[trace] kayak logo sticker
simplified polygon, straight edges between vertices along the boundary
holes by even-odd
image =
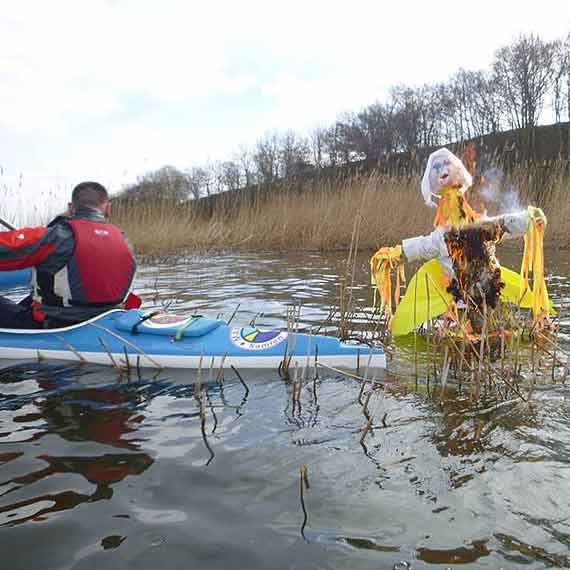
[[[287,339],[287,332],[273,331],[260,331],[253,327],[249,326],[241,328],[232,328],[230,332],[230,341],[236,346],[245,350],[257,351],[260,350],[266,350],[274,347]]]
[[[174,325],[181,325],[192,318],[173,314],[165,313],[160,313],[153,316],[148,320],[146,324],[151,326],[162,327],[170,327]]]

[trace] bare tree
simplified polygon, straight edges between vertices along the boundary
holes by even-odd
[[[477,120],[476,117],[477,113],[475,109],[474,101],[477,79],[476,73],[462,69],[452,76],[447,84],[441,86],[440,91],[440,101],[446,121],[447,138],[458,140],[471,139],[474,135],[474,124]],[[453,137],[449,137],[449,130],[452,125],[453,129]]]
[[[205,167],[209,175],[206,187],[206,195],[208,195],[220,193],[227,189],[224,179],[222,161],[208,161]]]
[[[339,133],[339,126],[336,122],[326,129],[323,138],[323,148],[328,164],[334,167],[342,163],[340,155],[338,142],[340,134]]]
[[[515,128],[524,128],[536,126],[543,107],[545,97],[551,86],[554,70],[555,42],[543,42],[537,35],[521,35],[510,45],[500,48],[495,54],[493,68],[497,87],[508,111],[511,126]]]
[[[242,176],[239,165],[233,161],[225,161],[220,164],[220,170],[221,182],[224,188],[228,190],[236,190],[240,188],[242,184]]]
[[[270,183],[277,179],[279,175],[279,138],[277,132],[268,133],[258,140],[255,147],[252,158],[255,165],[258,180],[263,183]]]
[[[404,86],[397,86],[390,89],[390,96],[394,109],[394,125],[397,149],[406,152],[416,149],[420,144],[420,121],[419,102],[417,98],[417,93],[414,89]]]
[[[328,146],[330,151],[334,152],[336,164],[347,164],[351,162],[365,158],[361,146],[357,142],[361,136],[357,115],[351,112],[344,112],[337,120],[334,126],[329,132]]]
[[[484,71],[470,71],[461,69],[450,78],[449,82],[440,86],[441,112],[445,122],[441,126],[443,138],[448,140],[464,140],[499,131],[504,114],[504,106],[498,95],[498,89],[495,79]]]
[[[564,41],[563,48],[565,55],[564,60],[566,65],[565,68],[566,90],[566,116],[570,122],[570,32]]]
[[[210,174],[204,167],[192,167],[186,174],[189,184],[190,195],[195,199],[199,198],[203,195],[209,195],[210,191]]]
[[[570,109],[568,103],[570,99],[570,94],[568,91],[570,87],[570,35],[563,41],[555,42],[554,67],[552,83],[552,105],[556,122],[561,122],[564,115],[570,120]]]
[[[472,115],[473,131],[473,136],[481,136],[489,133],[493,134],[498,132],[502,129],[507,117],[507,110],[503,100],[499,93],[500,90],[495,76],[489,73],[482,71],[474,72],[472,85],[473,91],[473,111]]]
[[[139,178],[136,184],[132,187],[128,189],[126,193],[138,199],[165,200],[182,200],[187,198],[190,191],[188,180],[184,173],[172,166],[166,165],[155,171],[150,172]]]
[[[308,142],[305,138],[301,137],[291,130],[289,130],[282,135],[279,139],[279,173],[281,177],[288,177],[298,175],[310,169],[309,158],[310,151]]]
[[[326,159],[325,152],[327,127],[320,125],[312,129],[309,134],[309,146],[313,164],[318,168],[325,166]]]
[[[349,134],[352,121],[352,116],[345,114],[326,130],[324,137],[324,147],[325,153],[328,159],[328,163],[332,166],[337,166],[351,162],[354,156],[347,134]]]
[[[441,113],[439,130],[440,134],[440,139],[443,144],[456,140],[465,138],[468,127],[466,128],[467,119],[466,114],[466,106],[462,97],[456,98],[456,92],[457,86],[454,80],[456,78],[451,78],[450,82],[438,84],[435,89],[437,99],[438,107]]]
[[[419,118],[419,124],[420,146],[434,146],[441,143],[441,124],[443,117],[443,110],[441,106],[441,101],[438,95],[438,85],[432,85],[426,84],[414,90],[416,91],[417,110]]]
[[[255,164],[252,151],[245,145],[240,145],[240,146],[234,156],[233,162],[237,164],[246,187],[252,186],[255,182]]]
[[[384,104],[377,102],[362,110],[355,118],[352,123],[349,133],[350,137],[350,142],[356,155],[369,160],[377,159],[383,154],[389,153],[393,151],[395,147],[395,134],[393,122],[394,114],[394,108],[392,103]]]

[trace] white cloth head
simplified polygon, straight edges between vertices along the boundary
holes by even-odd
[[[422,179],[421,188],[422,195],[427,205],[435,207],[437,205],[433,197],[438,195],[440,189],[446,186],[455,185],[459,185],[461,194],[463,194],[473,183],[471,174],[467,170],[460,159],[446,148],[441,148],[434,152],[429,156],[426,168]],[[447,178],[443,181],[440,174],[444,171],[447,173]]]

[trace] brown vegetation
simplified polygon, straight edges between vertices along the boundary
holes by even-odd
[[[228,196],[227,200],[219,200],[212,209],[205,212],[199,201],[177,201],[153,199],[137,199],[132,196],[117,200],[113,220],[126,231],[140,253],[146,255],[160,255],[185,250],[226,249],[259,250],[329,250],[350,249],[355,221],[359,221],[358,247],[362,250],[373,250],[379,246],[397,243],[402,239],[430,231],[434,212],[423,204],[419,190],[420,176],[405,178],[372,172],[347,178],[327,179],[313,178],[280,187],[269,192],[252,194],[246,199]],[[532,203],[543,208],[549,220],[546,234],[548,243],[565,247],[570,245],[568,189],[570,185],[570,175],[565,163],[551,164],[546,172],[542,165],[530,168],[514,167],[508,182],[517,189],[522,207]],[[470,200],[482,207],[475,188]]]
[[[162,254],[184,249],[220,249],[325,250],[346,249],[350,246],[354,222],[357,217],[362,217],[359,247],[372,249],[387,240],[399,239],[429,229],[429,216],[418,192],[419,179],[404,181],[373,173],[363,176],[356,176],[346,181],[329,181],[310,180],[300,187],[285,187],[265,195],[259,195],[250,202],[220,203],[210,215],[205,215],[198,203],[192,202],[177,204],[170,201],[119,201],[115,206],[114,220],[128,233],[138,251],[144,254]]]

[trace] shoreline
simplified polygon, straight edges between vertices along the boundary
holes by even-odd
[[[183,249],[170,251],[159,253],[146,253],[142,252],[138,253],[138,257],[143,263],[147,263],[159,261],[170,258],[182,258],[195,255],[201,256],[205,256],[209,254],[217,255],[232,254],[238,253],[243,254],[251,253],[258,254],[271,254],[276,255],[280,254],[295,255],[300,255],[305,254],[310,255],[321,254],[325,255],[346,253],[348,258],[352,250],[348,247],[340,247],[332,249],[311,249],[295,248],[279,249],[257,248],[253,249],[241,248],[219,247],[207,247],[209,248]],[[552,253],[570,251],[570,243],[549,242],[545,239],[544,247],[545,253],[551,252]],[[502,250],[511,253],[522,253],[523,249],[523,243],[518,244],[498,244],[498,255]],[[362,255],[368,255],[372,256],[376,251],[376,249],[358,247],[356,253]]]

